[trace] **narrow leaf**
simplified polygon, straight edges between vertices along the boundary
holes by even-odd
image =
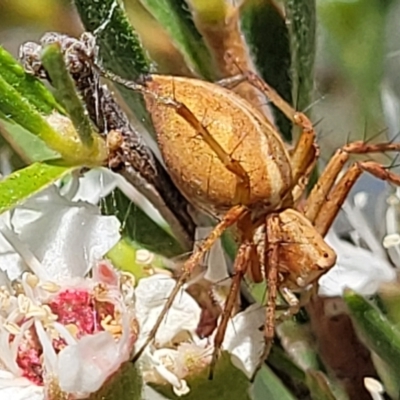
[[[55,112],[46,117],[39,113],[33,105],[21,94],[9,84],[0,75],[0,116],[3,120],[3,131],[8,124],[16,124],[32,134],[42,141],[52,150],[60,155],[71,164],[78,165],[101,165],[104,161],[106,157],[106,150],[104,141],[97,136],[92,147],[88,149],[83,146],[77,139],[77,134],[70,120],[65,116]],[[5,137],[11,134],[12,131],[6,133]]]
[[[311,370],[306,372],[306,377],[307,383],[311,393],[311,398],[314,400],[339,400],[339,398],[334,395],[327,379],[325,375],[320,371],[315,371]]]
[[[263,79],[277,91],[287,102],[292,103],[292,89],[290,72],[291,62],[291,58],[289,34],[286,22],[284,17],[273,1],[269,0],[247,0],[242,5],[240,11],[242,32],[245,35],[246,41],[258,71]],[[280,110],[273,106],[276,123],[279,128],[282,135],[289,143],[292,139],[291,135],[292,125]]]
[[[140,374],[140,370],[138,366],[128,361],[122,365],[120,367],[103,385],[98,391],[90,395],[87,400],[142,400],[142,378]]]
[[[138,79],[141,75],[145,75],[151,72],[152,66],[149,58],[143,47],[137,34],[130,24],[127,16],[117,0],[105,0],[101,1],[93,0],[75,0],[74,3],[85,27],[89,31],[95,33],[98,46],[100,50],[99,56],[103,67],[124,78],[130,80]],[[132,109],[139,120],[149,132],[153,132],[152,123],[146,109],[141,95],[118,84],[118,88],[127,104]]]
[[[370,349],[378,354],[393,370],[397,376],[400,376],[400,367],[399,363],[400,355],[400,333],[396,329],[380,311],[363,297],[348,289],[344,295],[344,299],[349,308],[350,314],[360,334]]]
[[[274,345],[271,350],[271,352],[268,358],[268,364],[272,366],[276,370],[281,371],[290,376],[291,378],[300,382],[305,382],[305,374],[303,370],[299,368],[285,352],[281,348],[276,345]]]
[[[59,43],[54,43],[45,47],[41,57],[43,65],[50,77],[52,85],[56,90],[57,97],[64,106],[82,142],[85,146],[90,147],[93,143],[93,136],[92,127],[86,111],[76,91],[72,79],[67,70]]]
[[[210,81],[216,79],[216,75],[213,70],[213,63],[211,55],[203,40],[201,35],[196,28],[189,10],[184,0],[141,0],[142,3],[148,10],[158,21],[169,34],[176,46],[183,55],[190,69],[194,71],[196,75]]]
[[[46,144],[46,143],[30,132],[7,118],[7,116],[0,112],[0,132],[3,137],[10,145],[14,152],[16,152],[20,157],[23,160],[27,163],[54,160],[58,159],[62,156],[56,152],[50,149]]]
[[[285,4],[287,22],[290,29],[292,60],[292,66],[293,96],[295,107],[299,110],[303,110],[310,105],[312,99],[312,95],[314,83],[314,70],[316,39],[316,0],[305,0],[301,1],[295,0],[287,0]]]
[[[190,388],[190,392],[184,395],[183,399],[190,400],[201,400],[208,399],[229,400],[233,399],[238,400],[251,400],[249,393],[250,385],[249,381],[242,371],[232,365],[230,355],[226,353],[222,353],[216,365],[213,380],[209,380],[209,369],[207,368],[196,374],[195,372],[185,378]],[[149,385],[165,396],[169,399],[177,400],[183,398],[173,393],[171,386]],[[264,397],[270,399],[269,397]]]
[[[51,164],[43,163],[35,163],[27,167],[13,173],[0,182],[0,214],[18,205],[28,198],[42,190],[72,171],[73,168]]]
[[[264,365],[261,369],[257,375],[254,383],[252,389],[254,400],[262,400],[266,399],[271,400],[295,400],[295,397],[289,391],[278,377],[274,373],[270,368]]]
[[[36,110],[46,115],[50,114],[55,110],[60,113],[64,113],[61,106],[57,103],[53,96],[41,82],[33,76],[26,73],[21,65],[4,49],[0,45],[0,76],[15,92],[13,93],[15,97],[20,96]],[[20,125],[11,120],[9,114],[0,108],[0,130],[2,135],[7,141],[13,149],[25,162],[50,160],[60,158],[59,154],[48,147],[45,142]]]
[[[57,103],[53,96],[41,82],[36,78],[26,73],[21,65],[5,50],[0,45],[0,74],[4,80],[23,96],[40,112],[47,115],[56,110],[61,113],[63,113],[62,107]]]
[[[28,102],[28,100],[21,96],[21,94],[4,80],[2,76],[0,76],[0,91],[2,95],[0,97],[0,111],[5,121],[11,123],[13,122],[35,135],[40,139],[45,142],[55,151],[59,150],[65,142],[59,136],[44,119],[34,106]]]

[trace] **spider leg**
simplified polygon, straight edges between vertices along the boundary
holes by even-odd
[[[336,217],[341,207],[348,195],[351,188],[363,172],[368,172],[379,179],[388,181],[400,187],[400,176],[387,170],[384,166],[376,162],[370,161],[364,162],[356,162],[348,169],[336,185],[332,189],[317,215],[314,222],[314,225],[317,231],[323,236],[325,236]]]
[[[210,379],[212,378],[214,369],[218,358],[228,324],[231,317],[240,292],[240,286],[243,278],[246,273],[250,273],[255,282],[261,282],[264,278],[260,268],[260,261],[258,256],[257,249],[253,236],[254,229],[251,214],[246,214],[237,224],[238,228],[241,233],[241,243],[238,250],[233,267],[234,273],[229,293],[225,303],[221,318],[214,339],[214,349],[210,369]]]
[[[266,359],[272,346],[272,342],[274,337],[275,327],[276,302],[278,289],[279,253],[278,255],[280,238],[280,220],[278,214],[270,214],[266,219],[267,228],[265,238],[265,256],[264,263],[266,270],[265,272],[268,285],[268,294],[266,312],[266,321],[264,333],[266,346],[264,352],[263,359]]]
[[[214,338],[214,348],[210,368],[209,379],[212,379],[215,367],[225,335],[227,327],[239,295],[241,282],[247,270],[253,245],[251,242],[245,241],[240,244],[234,263],[234,274],[228,296],[226,300],[219,324]]]
[[[197,248],[192,254],[190,258],[183,264],[183,272],[168,298],[161,312],[142,347],[138,350],[133,359],[134,362],[140,357],[145,349],[151,342],[154,338],[169,309],[172,305],[175,298],[190,276],[195,267],[199,264],[205,253],[209,251],[213,245],[223,233],[226,229],[234,224],[247,214],[247,210],[245,206],[235,206],[230,209],[223,218]]]
[[[280,230],[279,226],[280,222],[278,214],[269,214],[266,218],[265,224],[266,224],[265,242],[264,261],[265,275],[268,286],[268,291],[266,309],[266,316],[264,330],[264,341],[265,343],[264,350],[260,358],[259,363],[251,379],[253,380],[266,359],[267,359],[272,347],[273,340],[275,335],[276,315],[276,305],[279,283],[279,254]]]
[[[336,180],[351,154],[381,153],[388,151],[400,151],[400,143],[384,143],[370,144],[358,141],[347,145],[336,151],[321,175],[310,194],[306,202],[304,214],[316,227],[319,233],[324,236],[331,225],[351,188],[363,171],[369,172],[376,177],[383,180],[387,180],[399,186],[399,176],[387,170],[385,167],[374,161],[356,162],[347,170],[335,187]]]

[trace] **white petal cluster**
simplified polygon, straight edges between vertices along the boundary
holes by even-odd
[[[190,390],[186,378],[193,376],[209,367],[214,349],[213,342],[214,336],[204,339],[199,338],[196,331],[200,321],[201,309],[191,296],[183,290],[177,296],[158,331],[154,342],[142,356],[141,361],[144,381],[148,383],[171,384],[175,393],[178,397],[187,394]],[[243,312],[239,313],[229,321],[222,348],[223,351],[228,351],[231,355],[232,363],[244,373],[248,378],[252,377],[259,364],[264,347],[264,341],[261,327],[264,323],[265,314],[264,309],[257,305],[253,305]],[[136,291],[138,321],[141,328],[141,336],[143,341],[147,336],[149,331],[153,326],[169,294],[175,285],[176,281],[163,275],[155,275],[149,278],[141,279]],[[138,344],[139,349],[141,340],[139,337]]]
[[[1,221],[0,270],[0,398],[9,398],[15,400],[52,398],[48,391],[56,388],[62,393],[68,393],[71,398],[84,398],[99,389],[107,379],[131,356],[138,332],[134,306],[134,279],[129,274],[118,272],[102,257],[120,240],[119,222],[114,216],[101,216],[97,207],[82,201],[74,202],[61,195],[59,189],[52,186],[14,210],[11,215],[3,215]]]

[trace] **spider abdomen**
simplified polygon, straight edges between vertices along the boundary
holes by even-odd
[[[146,85],[151,91],[164,98],[172,98],[184,104],[230,157],[241,165],[249,177],[250,188],[245,205],[267,209],[274,209],[279,203],[292,185],[292,175],[289,156],[282,141],[262,115],[249,103],[231,91],[218,85],[194,79],[157,75],[153,75]],[[222,214],[238,202],[237,193],[238,177],[225,167],[215,152],[205,141],[202,135],[172,107],[167,106],[150,95],[145,95],[147,107],[152,117],[161,151],[168,170],[172,178],[183,194],[194,204],[214,215]]]

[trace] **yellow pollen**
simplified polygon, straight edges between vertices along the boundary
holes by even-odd
[[[79,331],[77,326],[74,324],[68,324],[64,326],[66,327],[65,328],[70,332],[72,336],[76,338]]]
[[[107,315],[100,323],[103,329],[108,332],[115,336],[119,337],[122,333],[122,327],[111,315]]]
[[[31,273],[26,273],[25,278],[26,283],[32,288],[35,288],[39,282],[39,278],[35,275]]]
[[[16,335],[20,333],[21,331],[20,327],[16,324],[12,322],[7,322],[2,326],[10,333]]]

